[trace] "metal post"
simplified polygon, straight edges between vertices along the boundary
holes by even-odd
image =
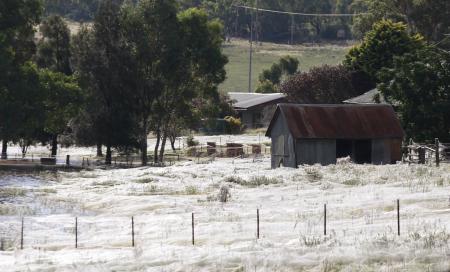
[[[435,138],[435,145],[436,153],[435,151],[436,159],[436,166],[439,167],[440,162],[440,158],[439,143],[439,139],[437,138]]]
[[[400,236],[400,203],[398,198],[397,201],[397,224],[398,232],[398,236]]]
[[[24,219],[22,216],[21,223],[21,249],[23,249],[24,235]]]
[[[69,166],[70,164],[70,155],[66,155],[66,165]]]
[[[252,71],[253,45],[253,8],[251,11],[250,34],[250,43],[249,62],[249,77],[248,88],[248,92],[251,93],[252,91]]]
[[[78,221],[76,216],[75,219],[75,248],[78,248]]]
[[[132,235],[132,247],[136,246],[135,245],[135,243],[134,236],[135,236],[134,229],[134,218],[133,215],[131,219]]]
[[[294,15],[291,15],[291,35],[290,44],[293,45],[294,35]]]
[[[324,235],[327,235],[327,206],[328,205],[324,204]]]
[[[195,238],[194,234],[195,236],[194,227],[194,213],[191,214],[192,217],[192,221],[191,219],[192,225],[192,245],[195,245]]]
[[[259,229],[260,222],[259,209],[257,209],[257,239],[261,238],[260,237],[260,227]]]

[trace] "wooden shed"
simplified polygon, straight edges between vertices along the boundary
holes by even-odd
[[[285,94],[279,93],[271,93],[267,94],[255,93],[248,93],[230,92],[228,94],[233,103],[233,107],[238,113],[240,119],[241,117],[242,124],[247,128],[254,128],[267,127],[270,121],[270,119],[278,103],[282,103],[286,102]]]
[[[356,163],[389,164],[401,160],[401,149],[404,132],[394,111],[390,105],[323,105],[279,104],[269,125],[266,136],[271,138],[272,155],[271,164],[273,169],[280,166],[293,167],[305,164],[319,164],[326,165],[336,163],[337,158],[350,157]]]

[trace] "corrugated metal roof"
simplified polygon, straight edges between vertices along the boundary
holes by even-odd
[[[365,139],[388,138],[404,138],[404,132],[396,115],[393,109],[390,105],[317,105],[311,104],[307,105],[295,104],[279,104],[265,136],[269,136],[277,116],[281,114],[294,138],[301,138],[342,139]]]
[[[359,96],[345,100],[344,103],[351,104],[389,104],[385,101],[384,97],[379,90],[375,88]],[[379,99],[379,101],[376,101],[376,100],[377,95]]]
[[[246,93],[230,92],[228,94],[231,100],[235,101],[232,106],[237,109],[246,109],[264,104],[271,102],[281,102],[285,98],[285,94],[281,93],[259,94],[261,93]]]

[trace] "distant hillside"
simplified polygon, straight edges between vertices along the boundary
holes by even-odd
[[[44,4],[45,10],[46,15],[55,14],[60,15],[72,20],[77,21],[89,21],[93,19],[97,10],[100,0],[43,0]]]
[[[193,7],[205,8],[211,18],[218,18],[223,22],[225,35],[233,37],[248,38],[251,23],[253,17],[254,35],[255,39],[269,42],[286,43],[319,42],[323,41],[353,39],[352,29],[353,21],[347,18],[292,17],[289,15],[264,12],[263,9],[310,13],[349,13],[365,11],[364,5],[354,11],[353,2],[358,0],[332,0],[310,1],[293,1],[263,0],[258,2],[258,6],[261,10],[252,17],[250,10],[234,5],[251,6],[255,4],[255,0],[176,0],[179,4],[181,10]],[[90,21],[94,18],[101,0],[44,0],[46,15],[57,14],[72,20],[82,22]],[[119,2],[138,2],[138,0],[113,0]]]
[[[256,45],[253,57],[253,70],[252,85],[254,90],[258,81],[258,77],[262,70],[268,68],[282,56],[289,55],[298,58],[300,62],[300,71],[307,71],[312,67],[327,64],[333,65],[341,63],[349,49],[351,45],[324,45],[308,46],[298,45],[294,46],[268,43],[264,43],[261,45]],[[226,65],[227,77],[226,81],[218,87],[222,93],[234,92],[247,92],[248,88],[249,58],[249,44],[247,40],[241,40],[233,39],[231,43],[224,43],[224,53],[229,57],[229,63]]]

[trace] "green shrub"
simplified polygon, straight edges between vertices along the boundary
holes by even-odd
[[[239,118],[235,118],[231,116],[227,116],[224,118],[225,122],[225,132],[229,134],[237,134],[242,132],[242,123],[240,119]]]
[[[351,178],[353,179],[346,180],[342,183],[349,186],[356,186],[360,184],[361,184],[360,180],[356,178]]]
[[[231,176],[230,177],[226,177],[223,182],[228,182],[238,184],[242,186],[249,187],[257,187],[263,185],[267,185],[283,183],[281,181],[276,178],[271,177],[273,178],[263,176],[259,176],[251,177],[248,181],[243,179],[239,177],[235,177]]]
[[[195,186],[186,186],[185,191],[187,195],[196,195],[200,193],[197,187]]]

